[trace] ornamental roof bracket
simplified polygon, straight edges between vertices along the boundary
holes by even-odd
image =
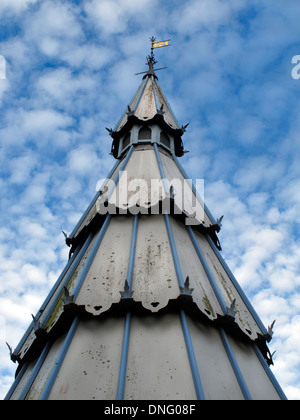
[[[218,220],[217,218],[217,223],[215,224],[217,224],[219,228],[218,233],[221,229],[222,225],[222,223],[221,223],[224,216],[222,215]]]
[[[6,342],[6,344],[9,350],[10,358],[12,357],[13,351],[11,346]]]
[[[34,315],[32,313],[31,315],[34,323],[33,327],[36,332],[40,327],[40,321],[36,319]]]
[[[189,276],[187,276],[184,285],[184,287],[180,286],[180,294],[184,296],[191,296],[194,289],[192,288],[190,288],[190,283]]]
[[[128,104],[127,109],[127,116],[129,117],[134,116],[134,112]]]
[[[236,299],[234,299],[231,304],[230,307],[225,308],[227,309],[226,316],[230,318],[234,319],[236,314],[237,314],[237,313],[236,309],[235,311]]]
[[[65,241],[68,247],[70,247],[70,246],[72,242],[71,238],[68,237],[68,234],[63,231],[62,232],[65,238]]]
[[[46,335],[46,331],[42,328],[41,329],[41,324],[39,320],[32,314],[31,314],[33,321],[33,327],[34,333],[37,338],[41,336]]]
[[[277,320],[274,320],[271,325],[272,326],[268,326],[268,332],[272,337],[274,333],[273,328],[276,321]]]
[[[164,108],[164,104],[162,104],[160,108],[157,112],[157,114],[163,116],[165,113]]]
[[[64,306],[67,306],[73,303],[74,303],[74,295],[70,295],[69,291],[64,285],[64,295],[65,295],[62,299],[62,300],[64,304]]]
[[[128,299],[132,299],[132,298],[134,291],[130,290],[129,284],[127,279],[126,278],[125,284],[124,291],[120,291],[122,301],[123,300]]]
[[[268,326],[268,330],[267,334],[264,335],[266,336],[264,336],[267,342],[270,342],[272,338],[274,333],[273,328],[276,321],[277,320],[274,320],[271,325],[272,326]]]
[[[216,224],[217,225],[212,225],[207,228],[206,227],[208,234],[219,251],[223,250],[222,249],[220,242],[217,236],[216,231],[218,232],[220,230],[217,230],[218,225]]]
[[[190,125],[189,124],[188,122],[187,124],[183,126],[182,124],[181,129],[182,134],[184,134],[186,132],[186,128]]]
[[[219,251],[223,250],[222,249],[220,242],[217,236],[217,233],[219,233],[221,229],[222,225],[222,223],[221,223],[224,216],[221,216],[217,221],[215,224],[211,225],[207,228],[207,232],[210,237]]]
[[[108,132],[109,132],[110,136],[112,136],[114,132],[113,129],[105,127]]]

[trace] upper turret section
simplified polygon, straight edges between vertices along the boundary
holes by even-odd
[[[145,143],[155,143],[163,147],[172,153],[179,157],[183,155],[184,151],[181,137],[185,131],[186,126],[180,126],[159,84],[155,71],[154,66],[157,62],[154,57],[153,48],[155,39],[151,38],[152,43],[151,54],[147,58],[148,71],[144,72],[143,80],[135,94],[114,129],[108,129],[113,139],[112,149],[112,153],[115,158],[120,158],[130,145]]]

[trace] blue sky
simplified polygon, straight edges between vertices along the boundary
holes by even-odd
[[[274,338],[270,344],[271,352],[275,350],[273,371],[290,399],[300,399],[300,164],[300,80],[292,78],[292,58],[300,53],[300,4],[298,0],[164,0],[0,0],[0,54],[6,61],[5,79],[0,77],[0,349],[0,398],[4,397],[11,383],[16,366],[10,361],[5,341],[15,348],[36,312],[67,261],[68,251],[61,231],[70,232],[94,195],[98,179],[106,177],[115,160],[109,155],[111,142],[105,127],[114,127],[142,79],[134,73],[145,70],[145,58],[149,53],[149,39],[153,34],[159,40],[171,38],[171,47],[156,50],[159,66],[169,66],[158,74],[160,83],[180,123],[191,123],[183,139],[188,153],[181,161],[192,178],[205,178],[205,200],[215,217],[224,216],[220,238],[225,258],[265,324],[269,325],[276,319]]]

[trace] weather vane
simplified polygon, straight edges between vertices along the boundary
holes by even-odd
[[[154,69],[154,65],[158,63],[155,59],[154,54],[154,49],[159,48],[170,46],[170,38],[169,40],[161,41],[156,41],[156,38],[152,36],[150,39],[151,43],[151,54],[147,56],[147,61],[146,65],[150,66],[148,71],[136,73],[136,75],[143,74],[154,74],[154,71],[163,70],[161,69],[165,69],[168,67],[157,68],[159,69]]]

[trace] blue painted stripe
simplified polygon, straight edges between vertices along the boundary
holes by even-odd
[[[154,149],[158,166],[165,191],[165,192],[168,196],[169,192],[169,187],[168,182],[167,182],[165,173],[161,159],[159,153],[158,148],[156,143],[154,143]]]
[[[212,288],[216,296],[222,310],[224,314],[225,315],[227,311],[227,307],[225,301],[223,297],[212,273],[202,252],[198,242],[192,229],[190,226],[186,226],[187,231],[194,246],[196,252],[204,269],[209,281]]]
[[[245,381],[238,364],[225,332],[222,328],[219,328],[219,333],[225,349],[233,370],[234,372],[245,400],[252,400],[252,398],[248,389]]]
[[[181,310],[180,313],[180,318],[184,337],[188,355],[192,374],[196,393],[198,400],[205,400],[204,392],[203,389],[197,363],[190,334],[185,314],[183,310]]]
[[[138,228],[138,215],[135,215],[133,223],[133,228],[131,242],[129,260],[127,279],[129,286],[129,287],[131,291],[134,266],[136,247]]]
[[[48,342],[44,348],[29,377],[22,391],[19,396],[18,400],[25,400],[27,395],[31,388],[47,356],[51,347],[52,343]]]
[[[173,234],[170,222],[169,216],[168,214],[164,214],[165,222],[169,240],[170,245],[173,258],[173,260],[178,281],[178,283],[180,287],[184,287],[184,281],[181,268],[179,259]]]
[[[262,354],[256,344],[253,344],[253,348],[261,364],[270,380],[279,396],[282,400],[287,400],[287,398],[285,394],[277,380]]]
[[[178,255],[174,238],[168,214],[164,213],[165,222],[169,240],[170,245],[173,257],[173,260],[176,272],[179,285],[179,286],[184,287],[184,282]],[[154,145],[154,149],[161,177],[163,181],[167,181],[166,180],[165,174],[161,159],[160,158],[158,148],[156,142]],[[169,193],[168,188],[168,187],[164,182],[164,187],[167,194]]]
[[[190,335],[189,330],[184,311],[182,309],[180,312],[180,318],[187,351],[188,355],[195,388],[196,393],[199,400],[205,400],[199,372],[194,352],[192,341]],[[178,283],[180,287],[184,287],[184,282],[182,272],[178,255],[174,238],[169,218],[169,215],[165,213],[164,216],[170,245],[175,269]]]
[[[98,249],[106,232],[108,226],[111,219],[111,215],[107,214],[105,221],[102,226],[95,243],[81,273],[73,293],[75,300],[76,300],[85,278],[92,263],[94,259]],[[131,156],[133,152],[134,146],[132,145],[129,150],[119,171],[115,179],[113,188],[111,190],[108,194],[108,199],[112,194],[114,189],[117,185],[119,181],[122,171],[124,171]]]
[[[178,158],[174,155],[172,155],[174,161],[177,165],[182,174],[192,189],[192,190],[194,194],[197,198],[201,204],[204,208],[204,210],[207,215],[212,223],[212,224],[216,224],[217,223],[216,220],[202,199],[199,195],[195,186],[191,180],[191,178],[189,178],[187,173],[181,164]]]
[[[126,380],[126,376],[128,356],[129,349],[130,331],[131,319],[131,315],[129,312],[126,314],[123,340],[121,358],[119,374],[118,386],[117,391],[117,400],[123,400]],[[127,275],[127,281],[129,286],[129,290],[132,290],[132,284],[134,265],[136,251],[136,247],[138,228],[138,215],[135,215],[134,219],[130,250],[129,263]]]
[[[46,383],[40,398],[40,400],[47,400],[49,396],[60,369],[62,365],[71,343],[76,331],[79,324],[79,318],[76,316],[74,319],[72,324],[66,337],[59,354],[55,362],[49,377]]]
[[[81,288],[83,284],[87,274],[93,262],[97,252],[105,234],[111,219],[111,215],[108,214],[102,226],[98,235],[91,251],[79,276],[79,278],[73,292],[74,300],[77,298]]]
[[[183,278],[176,246],[168,214],[164,213],[165,222],[169,240],[170,245],[173,257],[173,260],[176,272],[179,285],[179,286],[184,287],[184,280]],[[165,192],[169,194],[168,187],[165,182],[166,180],[165,174],[161,159],[160,158],[158,148],[156,142],[154,145],[154,149],[161,177],[163,181],[164,185]]]
[[[244,303],[255,321],[262,332],[263,336],[264,335],[269,333],[263,324],[260,318],[253,307],[233,274],[225,261],[222,256],[219,250],[218,250],[213,242],[209,236],[210,235],[206,235],[206,238],[222,266],[229,277]]]
[[[127,365],[129,348],[130,331],[131,319],[131,315],[129,312],[126,314],[123,340],[121,358],[119,374],[119,378],[117,391],[117,395],[116,399],[119,400],[123,400],[126,380]]]
[[[11,387],[7,393],[4,399],[5,400],[9,400],[15,391],[23,376],[27,369],[29,365],[29,362],[25,362],[21,369],[20,370]]]

